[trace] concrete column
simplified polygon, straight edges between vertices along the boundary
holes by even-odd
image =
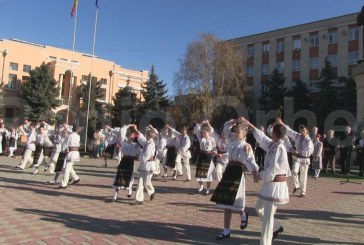
[[[59,94],[59,99],[62,99],[62,90],[63,84],[64,74],[60,74],[59,77],[59,89],[60,87]]]

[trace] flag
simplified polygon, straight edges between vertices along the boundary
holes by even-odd
[[[71,12],[71,17],[73,17],[76,11],[78,3],[78,0],[74,0],[74,2]]]
[[[99,8],[98,1],[99,0],[96,0],[95,5],[98,9]]]

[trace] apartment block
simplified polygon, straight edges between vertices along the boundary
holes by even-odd
[[[295,80],[301,80],[307,83],[308,86],[314,93],[325,57],[331,62],[334,71],[339,76],[351,76],[353,67],[355,67],[359,58],[363,57],[363,27],[359,27],[356,23],[357,13],[342,16],[289,27],[258,34],[227,40],[233,42],[241,48],[246,58],[246,72],[248,83],[248,90],[255,99],[255,104],[264,90],[269,76],[272,71],[276,68],[286,79],[286,87],[290,88]]]
[[[86,84],[89,79],[89,74],[92,73],[92,78],[101,81],[102,98],[98,99],[98,103],[112,103],[112,99],[115,93],[121,88],[128,86],[132,88],[139,98],[141,98],[142,84],[148,80],[149,72],[144,70],[139,71],[124,68],[112,61],[107,60],[87,54],[65,49],[43,45],[15,39],[2,39],[0,42],[1,64],[3,68],[1,74],[3,89],[4,116],[7,121],[11,123],[13,119],[19,117],[23,103],[19,96],[21,84],[29,81],[29,71],[40,65],[44,62],[49,65],[60,89],[59,98],[62,102],[62,105],[54,111],[65,116],[70,109],[70,116],[77,114],[77,108],[74,106],[69,107],[68,105],[78,105],[83,102],[77,101],[76,88],[81,84]]]

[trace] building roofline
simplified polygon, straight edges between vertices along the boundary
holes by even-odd
[[[237,42],[244,39],[250,39],[256,37],[263,36],[272,33],[274,33],[291,29],[296,29],[300,27],[303,27],[315,24],[322,22],[326,22],[334,20],[352,16],[353,15],[357,15],[360,13],[358,12],[354,13],[339,16],[315,21],[305,23],[292,26],[285,27],[264,32],[253,34],[245,36],[238,37],[225,40],[225,41],[230,42]]]

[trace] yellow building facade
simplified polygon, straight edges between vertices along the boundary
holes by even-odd
[[[62,100],[62,105],[53,111],[67,117],[74,117],[77,112],[77,108],[68,105],[77,105],[81,102],[77,100],[76,92],[78,86],[82,84],[87,84],[90,72],[94,80],[101,81],[102,97],[97,100],[101,103],[112,103],[112,99],[115,93],[121,88],[128,86],[132,88],[139,98],[141,98],[142,84],[148,80],[149,72],[144,70],[139,71],[124,68],[112,61],[106,60],[87,54],[45,45],[37,44],[15,39],[2,39],[0,42],[1,62],[2,68],[1,73],[2,97],[3,108],[0,116],[4,118],[8,122],[12,124],[18,124],[17,119],[22,117],[20,114],[24,101],[19,97],[20,93],[21,84],[29,81],[29,71],[40,66],[43,62],[49,64],[60,91],[58,97]]]

